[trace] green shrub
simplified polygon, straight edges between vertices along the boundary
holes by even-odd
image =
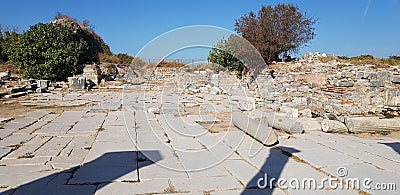
[[[30,27],[28,31],[18,36],[17,39],[6,48],[6,52],[10,61],[16,64],[19,69],[23,70],[23,76],[27,78],[57,80],[64,80],[69,76],[81,73],[83,68],[82,64],[87,63],[87,58],[89,50],[88,44],[82,39],[78,37],[71,28],[58,24],[44,24],[40,23]]]
[[[18,37],[17,30],[13,28],[8,27],[6,28],[2,28],[2,26],[0,26],[0,63],[4,63],[8,61],[8,57],[6,52],[16,40]]]
[[[231,50],[233,42],[233,36],[229,36],[228,40],[222,39],[219,41],[217,43],[211,50],[208,57],[208,61],[214,64],[215,69],[222,69],[222,67],[234,72],[239,77],[241,77],[246,68],[244,64],[244,63],[234,56],[234,51]]]

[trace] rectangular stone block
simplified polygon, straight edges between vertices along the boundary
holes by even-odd
[[[277,143],[277,136],[274,130],[263,123],[250,118],[240,113],[233,113],[232,118],[232,122],[233,124],[244,132],[251,136],[258,141],[268,146],[271,146]]]
[[[96,195],[102,195],[117,194],[123,192],[125,192],[131,194],[158,194],[169,193],[167,192],[173,193],[172,188],[168,190],[170,185],[173,186],[173,184],[167,179],[154,179],[152,180],[145,180],[138,182],[133,183],[119,182],[108,184],[101,184],[98,188],[96,192]]]
[[[398,83],[396,84],[400,83],[400,75],[393,75],[392,80],[393,83]]]
[[[370,83],[370,87],[384,87],[385,85],[386,84],[382,81],[378,80],[371,80]]]
[[[238,189],[242,189],[243,187],[237,180],[237,179],[231,176],[227,176],[223,177],[210,177],[202,179],[198,178],[191,178],[187,179],[185,178],[171,179],[171,180],[177,191],[178,191],[201,192],[213,190],[219,191],[221,190]]]
[[[100,130],[100,128],[102,125],[106,117],[106,113],[88,113],[82,117],[78,122],[78,123],[73,126],[72,129],[67,132],[69,134],[84,133],[94,133]]]
[[[27,154],[31,154],[39,148],[44,144],[52,138],[48,136],[36,136],[33,138],[28,142],[24,144],[20,147],[5,157],[3,158],[20,158],[26,156]]]
[[[72,137],[53,137],[52,139],[47,142],[34,152],[33,155],[38,156],[42,156],[46,157],[51,156],[57,156],[68,144],[72,139]]]

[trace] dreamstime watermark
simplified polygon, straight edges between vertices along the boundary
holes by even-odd
[[[362,178],[364,179],[356,178],[352,178],[348,177],[348,170],[344,167],[339,167],[336,172],[336,173],[339,178],[330,176],[321,179],[309,178],[302,178],[304,179],[294,178],[289,179],[281,178],[277,178],[269,177],[268,174],[264,174],[264,177],[262,177],[257,180],[257,184],[258,188],[262,189],[269,188],[278,187],[285,190],[287,189],[300,190],[304,189],[315,190],[319,190],[330,189],[334,190],[338,189],[347,190],[351,189],[364,190],[377,190],[375,191],[383,190],[394,191],[398,188],[396,183],[381,183],[375,182],[370,178]]]

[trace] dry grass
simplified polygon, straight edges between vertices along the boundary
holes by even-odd
[[[168,185],[169,185],[166,189],[165,188],[163,192],[166,193],[177,193],[177,191],[174,186],[170,180],[168,180]]]
[[[32,158],[35,156],[31,153],[27,153],[23,155],[18,157],[18,159],[25,158]]]
[[[0,64],[0,72],[4,72],[8,71],[10,72],[12,77],[17,77],[22,74],[22,71],[17,69],[15,65],[6,63],[4,64]]]
[[[219,122],[209,123],[202,123],[198,124],[200,125],[211,133],[218,133],[226,131],[228,131],[231,126],[232,128],[231,121],[231,117],[232,113],[228,112],[221,112],[219,113],[215,113],[215,117],[219,120]],[[200,115],[213,114],[208,111],[200,106],[194,106],[192,107],[185,107],[186,115]]]
[[[363,138],[376,140],[384,138],[400,139],[400,131],[391,131],[387,132],[367,133],[349,134],[350,136],[354,136]]]
[[[183,63],[167,61],[164,60],[157,64],[157,67],[172,68],[180,68],[185,66],[187,65]]]
[[[210,70],[212,69],[212,65],[210,64],[199,64],[195,66],[190,66],[191,70],[196,71],[203,71],[207,69],[211,69]]]
[[[5,118],[11,117],[14,118],[17,116],[23,115],[35,109],[29,106],[23,106],[17,102],[18,100],[16,102],[8,104],[4,104],[4,102],[2,101],[0,101],[0,117]],[[12,100],[10,99],[6,99],[6,101]]]
[[[101,53],[99,55],[99,59],[101,62],[105,62],[109,63],[125,65],[129,65],[133,62],[135,58],[134,57],[127,54],[120,54],[112,55]],[[135,59],[138,60],[140,59]]]
[[[15,144],[17,145],[13,145],[9,146],[13,148],[12,149],[11,151],[14,151],[18,149],[23,145],[21,144]]]
[[[398,56],[392,56],[388,58],[376,58],[371,55],[362,55],[354,57],[339,56],[335,56],[319,57],[319,60],[324,63],[326,63],[332,61],[337,61],[340,63],[349,63],[353,64],[357,66],[370,65],[375,65],[376,68],[385,68],[391,66],[400,66],[400,57]]]
[[[337,61],[340,59],[336,56],[327,56],[325,57],[319,57],[319,60],[324,63],[330,62],[336,60]]]

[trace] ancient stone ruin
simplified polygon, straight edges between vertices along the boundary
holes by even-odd
[[[118,191],[141,194],[196,193],[204,194],[221,193],[235,194],[244,193],[292,193],[275,185],[261,190],[256,182],[264,178],[296,178],[300,180],[316,178],[316,184],[321,185],[324,178],[348,178],[337,171],[348,168],[350,177],[361,179],[367,177],[376,182],[400,183],[398,133],[400,129],[399,115],[400,101],[399,67],[392,67],[383,69],[372,66],[358,66],[331,61],[324,63],[317,58],[323,54],[307,54],[296,61],[271,65],[252,78],[241,79],[229,72],[216,73],[210,69],[194,70],[187,67],[181,68],[153,67],[140,76],[127,67],[88,65],[82,75],[69,78],[68,83],[42,80],[13,81],[6,74],[2,83],[7,87],[2,96],[3,109],[0,132],[0,192],[5,194],[44,193],[58,193],[60,189],[68,193],[91,194],[109,194]],[[317,193],[374,193],[370,188],[352,188],[342,189],[323,188]],[[305,188],[294,192],[311,192]],[[90,89],[90,82],[98,84]]]

